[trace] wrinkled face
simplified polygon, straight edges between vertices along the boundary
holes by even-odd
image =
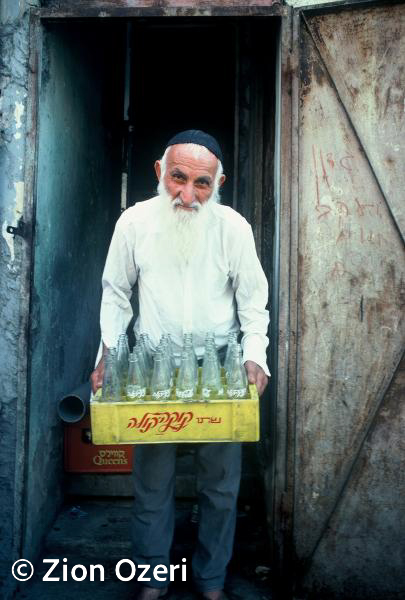
[[[166,169],[163,178],[164,187],[176,204],[177,208],[186,211],[193,211],[198,205],[206,202],[210,197],[213,191],[218,164],[218,159],[205,147],[192,144],[177,144],[170,147],[166,159]],[[161,161],[156,161],[155,168],[158,179],[161,180]],[[226,176],[222,175],[219,180],[219,186],[224,182]]]

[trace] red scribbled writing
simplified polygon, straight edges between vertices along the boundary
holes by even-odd
[[[357,197],[343,197],[343,190],[333,185],[333,178],[339,169],[346,171],[353,185],[353,175],[356,171],[354,164],[354,156],[348,152],[342,156],[335,155],[331,152],[326,152],[312,144],[312,156],[313,172],[315,183],[315,210],[318,221],[328,221],[330,217],[337,216],[339,220],[338,225],[339,230],[335,239],[336,243],[351,239],[352,233],[345,220],[352,216],[364,219],[376,217],[382,220],[381,207],[377,199],[373,204]],[[382,237],[377,233],[370,231],[366,236],[361,233],[360,238],[361,244],[366,241],[381,244]]]

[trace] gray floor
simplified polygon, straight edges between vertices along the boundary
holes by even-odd
[[[121,558],[131,558],[130,535],[130,512],[132,503],[130,499],[119,499],[71,498],[61,512],[47,538],[43,555],[37,564],[34,576],[27,582],[21,585],[15,597],[19,600],[71,600],[129,600],[134,597],[135,581],[123,582],[115,576],[115,566]],[[242,503],[239,509],[234,554],[229,570],[226,590],[231,600],[271,600],[271,570],[268,561],[268,548],[264,526],[264,516],[261,506],[252,506]],[[184,556],[187,566],[187,582],[175,581],[170,587],[168,600],[194,600],[198,597],[193,592],[191,577],[191,555],[197,527],[191,520],[193,501],[179,500],[177,504],[176,531],[172,554],[172,564],[179,564]],[[51,565],[41,561],[50,558],[60,560],[50,577],[59,577],[61,581],[51,582],[41,580]],[[71,577],[71,568],[78,564],[85,565],[88,575],[84,581],[76,582]],[[90,581],[90,565],[101,564],[104,569],[104,581],[100,581],[99,571],[95,571],[95,581]],[[62,564],[66,564],[67,581],[63,581]],[[82,571],[78,570],[77,575],[81,575]]]

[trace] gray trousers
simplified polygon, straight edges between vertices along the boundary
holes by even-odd
[[[200,592],[223,589],[227,566],[232,555],[236,519],[237,501],[241,472],[241,443],[202,443],[196,444],[197,488],[199,504],[199,520],[197,545],[193,556],[192,567],[194,582]],[[132,526],[134,560],[135,564],[151,565],[148,576],[152,576],[153,567],[160,564],[168,568],[175,521],[175,504],[174,500],[176,444],[152,444],[136,446],[134,453],[134,506]],[[167,582],[157,581],[152,578],[151,582],[145,585],[158,588],[166,587]]]

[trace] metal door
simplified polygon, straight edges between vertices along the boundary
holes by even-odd
[[[298,146],[292,148],[292,279],[296,256],[297,303],[291,302],[291,332],[298,334],[294,352],[290,351],[290,378],[288,412],[288,439],[286,493],[278,498],[285,518],[287,547],[295,569],[297,598],[404,598],[405,483],[404,406],[404,256],[405,122],[404,107],[405,5],[386,5],[297,12],[294,29],[299,74],[293,85],[293,124],[298,132]]]

